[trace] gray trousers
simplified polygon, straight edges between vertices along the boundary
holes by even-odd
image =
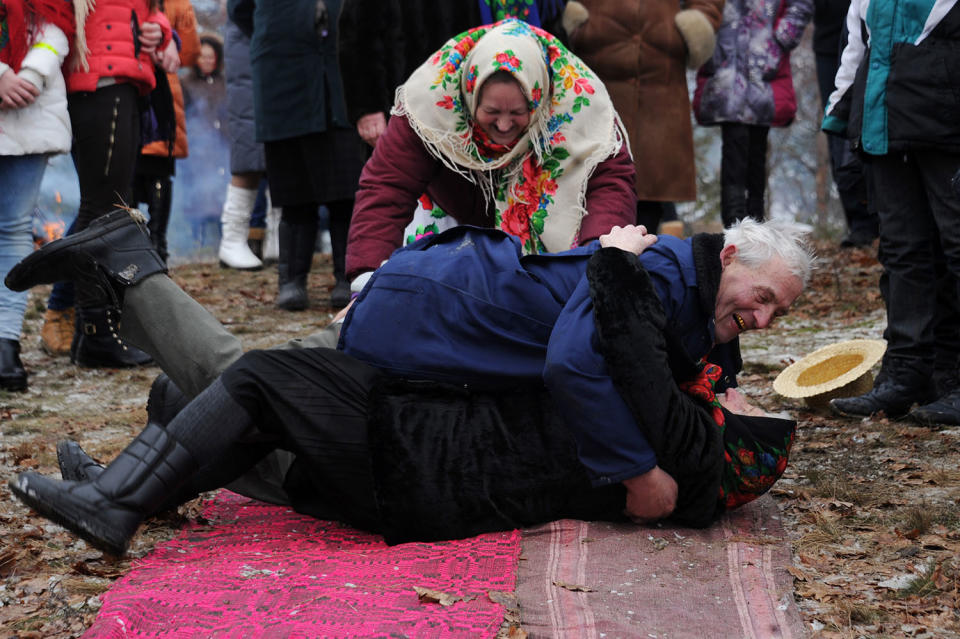
[[[120,327],[121,337],[150,355],[186,396],[194,397],[220,376],[223,371],[243,354],[242,344],[238,338],[230,333],[200,304],[164,275],[153,275],[126,289]],[[278,450],[269,454],[254,468],[227,487],[241,494],[275,504],[289,505],[288,497],[282,487],[286,473],[293,460],[293,453]],[[340,323],[303,338],[292,339],[276,348],[335,348],[339,337]]]

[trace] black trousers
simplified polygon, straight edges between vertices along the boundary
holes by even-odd
[[[911,383],[926,383],[935,368],[956,370],[960,341],[957,301],[960,294],[960,197],[950,187],[950,180],[960,165],[960,154],[929,150],[892,154],[872,158],[871,167],[880,223],[880,259],[884,269],[880,287],[887,303],[888,321],[885,337],[889,342],[884,362],[884,371]]]
[[[769,127],[735,123],[725,123],[721,125],[722,135],[721,184],[721,215],[724,226],[728,227],[734,222],[749,216],[761,222],[764,218],[764,197],[767,177],[766,172],[766,156]]]
[[[72,155],[77,172],[81,196],[75,232],[85,229],[91,221],[111,211],[119,204],[132,205],[132,184],[137,157],[140,147],[140,121],[138,92],[134,84],[122,83],[101,88],[93,92],[79,92],[68,95],[68,105],[73,133]]]

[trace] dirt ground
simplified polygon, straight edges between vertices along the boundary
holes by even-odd
[[[771,382],[782,367],[825,343],[856,337],[881,337],[883,314],[876,286],[879,269],[871,250],[840,251],[823,242],[818,248],[823,261],[811,287],[791,314],[770,331],[744,336],[743,351],[747,366],[740,380],[744,391],[770,411],[788,410],[800,419],[800,429],[786,476],[773,488],[792,542],[796,600],[811,635],[825,637],[960,637],[960,428],[936,430],[888,420],[841,420],[809,411],[803,404],[773,394]],[[179,518],[151,519],[141,530],[124,561],[105,557],[60,528],[34,515],[12,498],[5,484],[15,473],[30,469],[52,474],[56,472],[55,441],[74,437],[99,460],[109,460],[143,426],[148,389],[159,369],[93,370],[76,368],[65,358],[47,356],[37,344],[47,287],[32,292],[25,328],[23,360],[31,375],[28,392],[0,394],[0,637],[55,638],[79,636],[97,614],[100,595],[156,543],[176,534]],[[252,348],[268,346],[324,326],[333,314],[326,301],[332,282],[328,258],[318,256],[311,281],[312,309],[302,314],[274,310],[275,272],[237,273],[209,263],[175,266],[172,277]],[[195,505],[179,517],[196,515]]]

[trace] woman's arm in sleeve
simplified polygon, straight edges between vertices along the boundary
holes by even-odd
[[[612,227],[636,223],[635,168],[625,141],[618,154],[603,161],[596,168],[588,183],[586,197],[586,214],[582,221],[579,243],[584,244],[610,231]]]
[[[350,226],[346,260],[347,277],[352,280],[361,273],[374,270],[398,248],[402,245],[403,230],[413,218],[418,199],[423,193],[440,165],[430,154],[405,117],[395,115],[389,119],[387,127],[362,171]]]
[[[43,23],[36,41],[23,59],[19,76],[33,84],[42,91],[48,79],[58,72],[69,51],[69,43],[67,37],[61,29],[51,23]],[[4,70],[0,69],[0,75]]]

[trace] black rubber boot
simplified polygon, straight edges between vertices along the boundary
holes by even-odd
[[[307,221],[292,223],[283,215],[279,227],[280,254],[278,264],[278,292],[276,300],[276,306],[285,310],[298,311],[306,309],[308,305],[307,286],[307,278],[311,267],[317,232],[317,221],[315,215]]]
[[[32,472],[24,473],[11,480],[9,485],[15,496],[45,517],[67,528],[98,549],[121,557],[126,552],[130,538],[134,535],[142,520],[172,495],[198,469],[194,457],[162,427],[150,423],[140,434],[95,480],[82,482],[53,480]]]
[[[49,243],[22,260],[10,270],[5,279],[6,286],[15,291],[23,291],[40,284],[47,284],[63,281],[73,281],[87,292],[83,306],[111,306],[117,309],[122,308],[123,289],[157,273],[166,273],[166,266],[154,248],[144,228],[144,217],[137,211],[117,210],[95,220],[83,231]]]
[[[147,226],[152,244],[163,263],[166,264],[169,254],[167,248],[167,230],[170,216],[172,189],[170,177],[157,177],[153,179],[149,193],[148,207],[149,219]]]
[[[76,312],[76,328],[71,349],[71,361],[80,366],[91,368],[127,368],[148,365],[154,361],[148,354],[137,348],[124,342],[119,336],[119,314],[115,308],[105,307],[77,307]]]

